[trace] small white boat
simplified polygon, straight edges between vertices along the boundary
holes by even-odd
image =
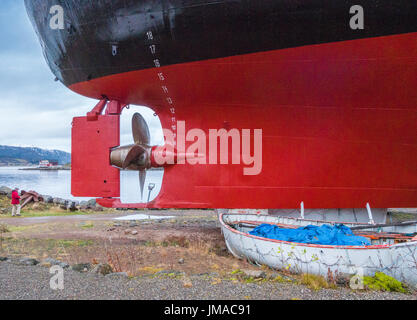
[[[401,232],[402,226],[379,226],[377,231],[371,231],[376,227],[353,224],[347,224],[347,226],[361,231],[355,231],[356,235],[367,237],[371,242],[371,246],[354,246],[324,245],[288,242],[279,240],[264,238],[248,234],[255,227],[263,223],[273,224],[286,228],[294,228],[307,225],[322,225],[324,222],[317,221],[260,215],[219,214],[219,219],[228,250],[237,258],[246,259],[260,265],[266,265],[275,269],[288,270],[295,273],[302,273],[317,274],[323,276],[345,274],[364,276],[372,276],[377,272],[382,272],[410,285],[417,286],[417,237],[405,234],[415,232],[416,223],[408,223],[403,226],[405,231]],[[396,233],[392,233],[394,229]]]

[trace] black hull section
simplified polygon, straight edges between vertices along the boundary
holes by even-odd
[[[110,75],[156,67],[159,62],[154,60],[153,49],[158,50],[158,57],[167,65],[308,45],[382,36],[413,32],[417,32],[417,1],[413,0],[231,0],[216,1],[208,0],[97,0],[93,1],[77,0],[25,0],[26,7],[43,45],[44,53],[55,76],[67,86],[77,83]],[[362,5],[365,13],[365,30],[353,30],[348,26],[351,15],[348,10],[354,5]],[[64,8],[66,26],[64,30],[52,30],[49,26],[49,21],[52,16],[49,12],[51,7],[58,4]]]

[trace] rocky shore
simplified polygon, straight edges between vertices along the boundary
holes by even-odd
[[[32,203],[30,204],[33,209],[39,208],[43,205],[41,204],[58,207],[61,209],[73,212],[83,210],[104,211],[103,207],[97,204],[95,199],[91,199],[87,201],[78,201],[69,199],[65,199],[48,195],[40,195],[39,202]],[[12,199],[11,198],[12,189],[6,186],[0,186],[0,197],[5,195],[8,199]],[[6,214],[11,213],[11,205],[6,208],[0,208],[0,214]],[[20,194],[24,194],[25,192],[23,189]]]

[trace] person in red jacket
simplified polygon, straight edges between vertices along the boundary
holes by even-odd
[[[12,209],[12,216],[16,216],[14,215],[20,216],[20,208],[21,210],[20,202],[20,198],[18,190],[20,189],[16,188],[12,191],[12,201],[11,203],[13,208]]]

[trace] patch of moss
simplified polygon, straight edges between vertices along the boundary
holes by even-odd
[[[274,282],[278,282],[281,283],[288,282],[281,276],[277,276],[271,280]]]
[[[251,283],[255,280],[254,279],[253,277],[247,277],[249,278],[245,278],[244,281],[246,283]]]
[[[242,274],[243,272],[239,269],[237,269],[233,271],[232,270],[231,275],[239,274]]]
[[[262,283],[267,282],[267,279],[262,278],[246,277],[243,280],[243,282],[248,284],[253,283]]]
[[[366,285],[369,289],[382,291],[406,293],[407,292],[403,286],[403,284],[399,281],[392,277],[387,275],[382,272],[376,272],[374,276],[374,277],[365,276],[364,279],[364,285]]]

